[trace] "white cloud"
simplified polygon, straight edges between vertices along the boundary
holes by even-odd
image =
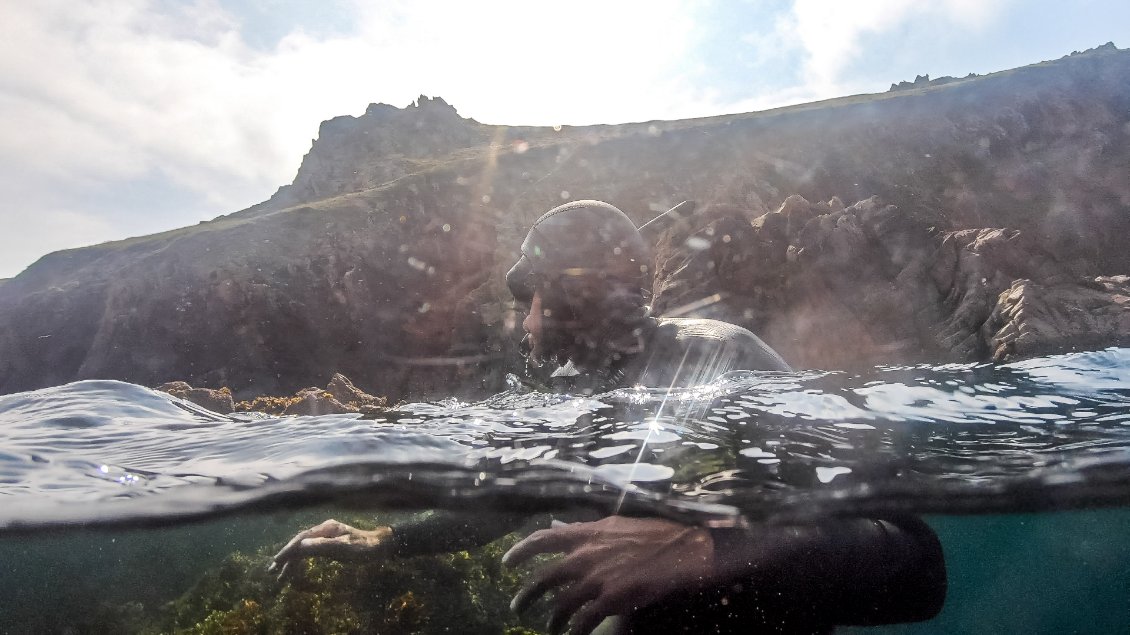
[[[845,76],[845,70],[865,49],[867,39],[889,33],[914,21],[939,21],[958,30],[972,31],[983,29],[999,16],[1010,0],[939,0],[930,4],[912,0],[795,0],[792,10],[778,20],[772,33],[762,37],[748,37],[748,41],[763,49],[770,48],[775,55],[783,55],[782,49],[801,54],[803,68],[802,83],[789,91],[805,100],[831,97],[851,92],[855,89],[851,78]]]
[[[0,221],[0,278],[13,276],[45,254],[77,245],[96,243],[120,237],[120,230],[108,221],[90,214],[65,210],[39,208],[34,213],[23,215],[14,222]]]
[[[48,190],[67,213],[83,214],[84,188],[156,179],[203,196],[207,208],[184,209],[175,224],[186,224],[257,202],[291,179],[321,120],[361,111],[373,100],[404,106],[420,94],[443,96],[466,116],[493,123],[576,124],[687,116],[699,100],[678,70],[694,46],[694,2],[615,2],[584,0],[562,5],[514,1],[491,4],[400,1],[358,4],[354,33],[315,37],[297,27],[271,48],[248,46],[239,21],[213,0],[173,3],[150,0],[105,0],[77,3],[64,0],[7,3],[0,26],[0,164],[6,166],[0,182],[0,232],[27,234],[38,228],[22,221],[35,212],[36,197],[19,199],[20,191]],[[71,231],[74,246],[107,238],[93,220],[88,238]],[[137,233],[122,226],[119,236]],[[44,217],[62,218],[59,210]]]
[[[928,5],[905,0],[796,0],[768,32],[746,40],[744,56],[777,69],[800,65],[799,79],[770,93],[743,97],[740,90],[715,90],[701,83],[710,70],[699,46],[719,25],[700,23],[699,17],[723,6],[706,0],[636,1],[582,0],[557,4],[512,0],[484,3],[396,0],[352,3],[352,30],[306,31],[298,24],[273,45],[216,0],[169,2],[161,0],[39,0],[6,4],[0,27],[0,216],[0,234],[27,235],[26,244],[75,246],[163,227],[185,225],[261,201],[292,178],[321,120],[344,114],[360,114],[371,101],[404,106],[419,95],[442,96],[463,114],[488,123],[531,124],[582,124],[699,116],[761,109],[846,94],[858,86],[845,72],[873,37],[890,34],[914,20],[937,20],[958,29],[981,29],[995,20],[1008,0],[942,0]],[[152,209],[167,216],[130,226],[121,219],[145,215],[144,201],[118,215],[115,226],[103,216],[66,233],[69,243],[30,237],[44,226],[25,222],[30,214],[58,220],[106,213],[107,206],[88,206],[89,191],[139,184],[166,183],[169,199]]]

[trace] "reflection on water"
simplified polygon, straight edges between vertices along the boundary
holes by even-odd
[[[1119,530],[1130,519],[1125,509],[1015,515],[1028,512],[1124,505],[1130,500],[1130,348],[1056,357],[1005,365],[886,367],[861,376],[801,371],[799,373],[732,373],[711,386],[668,392],[634,388],[585,398],[511,391],[472,405],[466,403],[411,404],[367,421],[354,415],[278,418],[221,416],[138,386],[98,380],[0,398],[0,523],[9,533],[0,541],[7,623],[60,632],[66,625],[90,624],[97,611],[118,611],[108,623],[125,624],[121,611],[138,610],[137,622],[206,577],[234,550],[263,565],[283,540],[330,513],[282,511],[326,502],[349,505],[355,517],[371,519],[380,509],[487,509],[533,512],[585,507],[714,522],[751,519],[787,521],[828,515],[868,515],[895,510],[932,514],[998,513],[1003,515],[930,516],[947,554],[951,586],[947,607],[936,621],[888,628],[915,632],[1060,632],[1094,624],[1100,632],[1124,632],[1130,624],[1130,543]],[[474,559],[433,569],[436,577],[474,569],[485,586],[517,584],[517,578]],[[402,619],[414,605],[400,593]],[[217,518],[205,524],[179,525],[185,519]],[[105,530],[64,530],[77,522]],[[85,614],[86,623],[49,607]],[[143,532],[142,523],[169,527]],[[274,514],[232,515],[241,510]]]
[[[409,404],[370,421],[354,415],[280,418],[217,415],[139,386],[109,381],[91,381],[0,398],[0,495],[9,503],[0,508],[0,526],[187,516],[254,504],[261,508],[364,495],[372,504],[421,507],[489,505],[510,509],[551,508],[563,498],[604,508],[615,500],[665,513],[727,514],[739,510],[749,516],[781,518],[897,507],[920,512],[1013,511],[1123,503],[1130,497],[1130,349],[1112,349],[1013,364],[881,368],[863,377],[832,373],[734,373],[707,387],[666,392],[637,387],[587,398],[513,391],[476,403]]]

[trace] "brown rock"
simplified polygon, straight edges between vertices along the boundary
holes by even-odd
[[[1010,361],[1034,356],[1130,344],[1130,277],[1123,275],[1088,279],[1077,284],[1066,283],[1046,285],[1024,279],[1015,280],[1010,287],[1000,294],[994,311],[980,332],[996,361]]]
[[[355,408],[350,408],[336,399],[328,392],[320,388],[310,387],[298,391],[283,411],[283,415],[308,415],[313,416],[331,414],[343,414],[359,411]]]
[[[312,415],[360,413],[370,416],[387,410],[387,399],[383,397],[376,397],[360,390],[346,377],[340,373],[335,373],[326,389],[311,387],[299,390],[293,396],[285,397],[261,396],[234,404],[237,411],[252,411],[275,415]]]
[[[182,381],[176,381],[160,385],[156,389],[185,400],[217,413],[226,414],[233,412],[234,406],[232,393],[226,386],[219,389],[195,388]]]
[[[387,405],[387,399],[368,394],[355,387],[351,381],[341,373],[335,373],[325,390],[337,400],[356,410],[369,406],[382,407]]]

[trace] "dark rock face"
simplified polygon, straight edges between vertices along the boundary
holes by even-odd
[[[694,226],[669,231],[657,252],[656,307],[661,311],[726,317],[752,328],[796,366],[838,368],[887,362],[990,358],[998,346],[984,330],[1002,294],[1022,279],[1044,288],[1130,272],[1130,178],[1130,53],[1106,48],[1023,69],[874,96],[854,97],[761,113],[681,121],[555,129],[490,126],[462,118],[442,100],[424,100],[406,109],[374,104],[364,115],[327,121],[292,184],[260,205],[188,229],[52,254],[0,286],[0,392],[13,392],[85,378],[116,378],[149,385],[183,379],[196,386],[230,386],[236,395],[290,394],[303,386],[322,385],[337,370],[394,399],[495,391],[513,360],[521,317],[511,309],[501,281],[527,228],[541,213],[567,199],[594,198],[611,201],[640,223],[687,197],[705,209]]]
[[[661,314],[709,316],[742,324],[770,340],[787,359],[802,367],[839,368],[924,360],[969,361],[991,358],[1000,360],[1124,342],[1130,332],[1123,276],[1086,283],[1018,230],[995,228],[940,232],[873,198],[846,207],[837,199],[815,205],[793,195],[777,210],[750,221],[738,214],[710,220],[696,232],[671,232],[662,243],[657,258],[654,309]],[[1030,282],[1041,279],[1052,291]]]
[[[459,378],[462,366],[427,366],[427,358],[465,355],[460,342],[474,342],[474,354],[481,357],[474,290],[488,281],[494,261],[494,228],[479,221],[466,198],[431,189],[426,178],[415,191],[405,188],[382,200],[340,205],[330,215],[312,206],[293,210],[280,217],[219,221],[220,227],[131,244],[91,248],[94,262],[50,270],[50,258],[28,274],[45,273],[44,280],[27,279],[24,293],[0,299],[0,384],[7,392],[82,378],[110,377],[151,385],[179,378],[199,386],[230,386],[237,396],[290,393],[300,386],[324,382],[338,369],[386,391],[404,393],[408,384],[423,389],[444,386]]]

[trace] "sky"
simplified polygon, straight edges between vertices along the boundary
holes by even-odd
[[[1123,0],[727,0],[571,0],[567,2],[510,1],[350,0],[0,0],[0,278],[12,277],[48,252],[187,226],[264,201],[279,187],[291,182],[322,121],[340,115],[361,115],[370,102],[406,106],[420,95],[441,96],[464,116],[490,124],[573,125],[685,118],[756,110],[846,95],[886,91],[891,84],[925,74],[932,76],[982,74],[1052,59],[1112,41],[1122,49],[1130,45],[1130,3]]]

